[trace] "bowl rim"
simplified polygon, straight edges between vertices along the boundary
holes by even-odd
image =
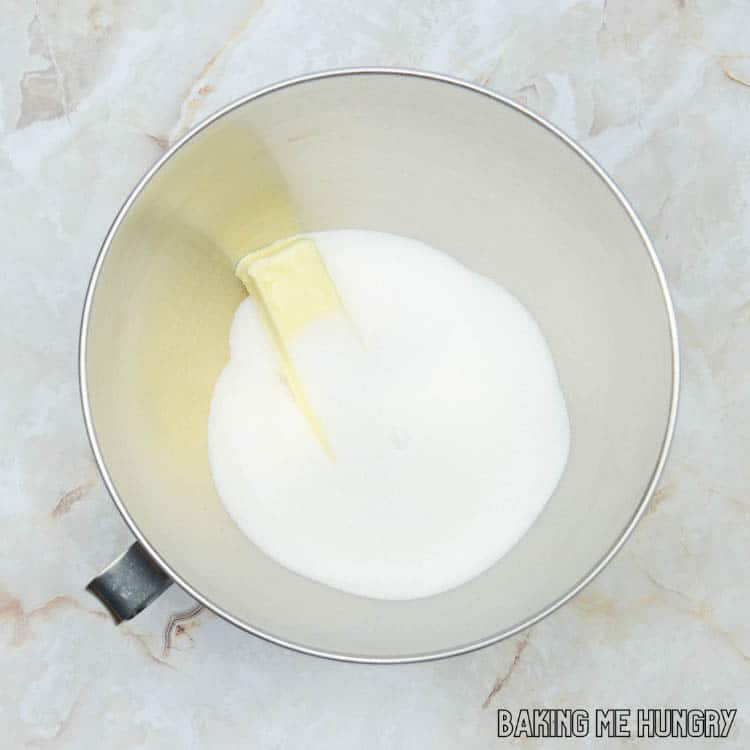
[[[645,511],[662,474],[674,433],[678,408],[680,381],[680,360],[676,318],[665,275],[652,243],[639,217],[616,183],[592,156],[559,128],[528,108],[483,86],[444,74],[399,67],[353,67],[327,70],[291,78],[266,86],[233,101],[202,120],[174,143],[147,171],[128,195],[107,231],[96,259],[87,288],[80,325],[78,361],[80,397],[87,435],[98,468],[112,501],[135,537],[174,582],[199,602],[241,630],[293,651],[339,661],[360,663],[398,664],[430,661],[472,652],[518,634],[552,613],[575,596],[597,576],[624,545]],[[89,401],[86,367],[88,329],[98,280],[115,234],[141,192],[163,165],[188,142],[218,119],[250,102],[278,91],[322,79],[362,75],[377,75],[415,78],[457,87],[491,99],[518,112],[544,128],[583,159],[606,185],[624,209],[638,232],[658,281],[666,311],[671,342],[672,374],[669,414],[657,461],[646,488],[633,514],[610,548],[587,573],[566,592],[551,603],[512,626],[484,638],[449,648],[416,654],[388,656],[358,655],[317,648],[285,639],[243,621],[206,597],[169,565],[138,527],[116,489],[108,470],[96,436]]]

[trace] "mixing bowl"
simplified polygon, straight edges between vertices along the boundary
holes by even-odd
[[[354,661],[397,662],[424,660],[469,651],[516,633],[558,608],[589,582],[617,552],[643,513],[662,470],[674,426],[678,386],[678,352],[674,317],[662,270],[642,224],[615,184],[582,149],[549,123],[518,104],[477,86],[436,75],[403,70],[357,69],[312,75],[262,89],[222,109],[177,142],[141,180],[115,219],[97,259],[86,298],[81,334],[80,375],[85,421],[98,466],[112,498],[137,539],[133,548],[90,586],[119,618],[133,616],[173,580],[223,618],[251,633],[304,652]],[[354,596],[294,574],[254,547],[227,515],[213,487],[207,459],[207,416],[213,385],[227,358],[230,320],[245,292],[233,274],[234,261],[249,251],[292,233],[346,228],[368,229],[414,237],[443,250],[507,288],[534,314],[552,351],[572,422],[570,458],[559,486],[535,524],[507,555],[476,579],[440,595],[407,601],[382,601]]]

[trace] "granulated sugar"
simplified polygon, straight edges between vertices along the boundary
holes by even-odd
[[[209,420],[209,458],[215,486],[227,510],[242,531],[266,553],[291,570],[347,592],[376,598],[401,599],[432,595],[466,582],[492,565],[528,530],[556,487],[568,456],[569,424],[564,400],[550,352],[533,317],[516,299],[492,281],[467,269],[448,255],[411,239],[376,232],[341,230],[308,235],[314,239],[347,311],[310,324],[290,343],[289,354],[333,453],[326,454],[285,383],[277,352],[253,298],[243,301],[235,315],[230,338],[231,358],[215,385]]]

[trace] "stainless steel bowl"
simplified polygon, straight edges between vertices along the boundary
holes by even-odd
[[[675,422],[678,388],[678,347],[674,316],[663,272],[643,226],[616,185],[583,150],[553,126],[520,105],[477,86],[436,75],[403,70],[359,69],[317,74],[278,84],[245,97],[208,118],[172,147],[142,179],[117,215],[96,261],[86,299],[81,332],[80,373],[84,417],[97,463],[113,500],[141,546],[155,560],[154,579],[161,570],[203,604],[243,630],[306,653],[368,663],[419,661],[470,651],[514,634],[543,618],[581,590],[614,557],[642,515],[664,465]],[[224,511],[212,485],[206,454],[206,419],[213,382],[227,358],[227,328],[243,290],[232,274],[232,262],[246,252],[292,232],[359,227],[412,236],[452,253],[470,267],[502,283],[533,312],[551,346],[569,408],[572,436],[570,459],[560,485],[537,522],[509,554],[478,578],[439,596],[389,603],[353,596],[298,576],[270,559],[244,537]],[[114,567],[115,578],[130,577],[124,595],[126,617],[145,603],[149,592],[135,586],[149,555]]]

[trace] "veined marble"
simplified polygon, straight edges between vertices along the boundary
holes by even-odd
[[[750,4],[745,0],[583,0],[491,2],[487,0],[275,0],[217,3],[8,0],[0,29],[0,215],[4,230],[0,290],[2,378],[0,423],[3,543],[0,547],[0,724],[3,747],[487,748],[501,746],[542,747],[544,740],[503,741],[496,739],[496,707],[736,706],[737,722],[723,749],[750,745],[750,378]],[[97,476],[80,417],[75,366],[79,316],[90,269],[109,222],[134,183],[170,142],[218,106],[265,84],[314,70],[355,65],[409,66],[439,71],[480,82],[536,109],[581,142],[618,181],[647,224],[671,284],[681,332],[684,378],[678,431],[662,485],[638,530],[607,570],[574,601],[521,636],[470,655],[428,664],[384,667],[348,665],[298,655],[243,634],[196,605],[175,586],[133,622],[116,628],[82,585],[131,540]],[[585,741],[546,741],[549,746],[603,747],[593,736]]]

